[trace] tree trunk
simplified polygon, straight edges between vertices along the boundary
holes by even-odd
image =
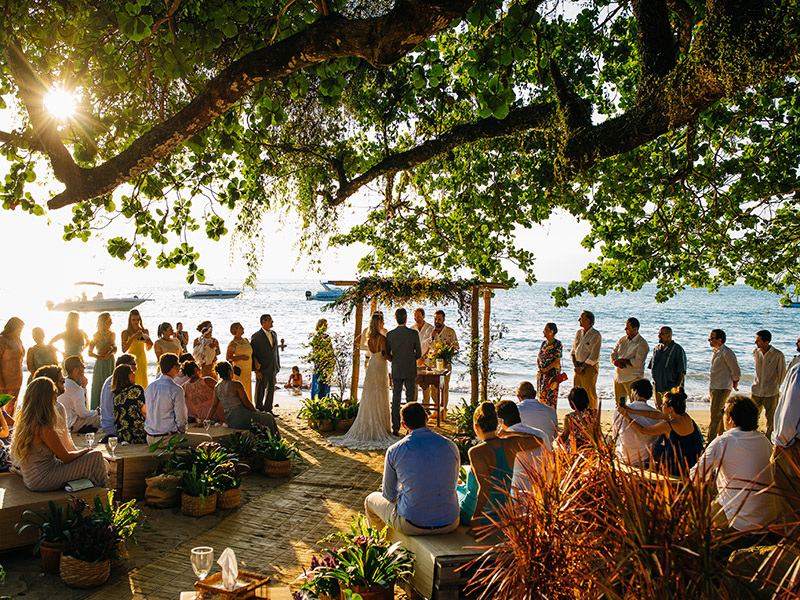
[[[492,293],[490,289],[484,289],[483,294],[484,303],[483,324],[482,357],[481,372],[481,401],[488,401],[489,364],[490,325],[491,305],[491,295]]]
[[[355,330],[353,346],[353,367],[352,371],[350,397],[353,402],[357,401],[358,397],[358,388],[360,364],[360,352],[363,306],[363,302],[359,302],[356,307],[355,318]]]
[[[473,286],[471,294],[471,334],[470,357],[471,389],[471,402],[473,405],[478,403],[479,397],[478,354],[479,340],[478,322],[479,314],[479,290],[478,286]]]

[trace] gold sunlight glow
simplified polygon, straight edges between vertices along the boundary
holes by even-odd
[[[78,99],[75,94],[62,88],[54,88],[44,96],[44,105],[46,110],[55,118],[61,121],[65,121],[72,117],[75,112],[77,107]]]

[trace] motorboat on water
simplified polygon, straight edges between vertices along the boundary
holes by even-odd
[[[48,300],[45,305],[49,310],[69,312],[105,312],[128,311],[148,301],[153,301],[149,297],[136,294],[128,296],[105,297],[102,291],[98,291],[94,296],[89,297],[84,290],[80,296],[57,303]],[[75,286],[96,286],[101,287],[105,284],[93,282],[77,282]]]
[[[787,299],[781,301],[781,307],[784,308],[800,308],[800,299],[798,299],[792,300],[787,298]]]
[[[203,283],[199,283],[199,285],[207,286],[207,289],[191,290],[184,291],[184,299],[230,299],[238,297],[242,293],[242,289],[232,290],[224,290],[218,288],[212,284]]]
[[[344,289],[340,288],[329,282],[321,282],[321,284],[324,289],[314,294],[310,291],[306,291],[305,294],[307,300],[331,301],[338,299],[345,291]]]

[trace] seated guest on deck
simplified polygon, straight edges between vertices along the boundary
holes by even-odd
[[[410,433],[387,449],[385,458],[382,491],[369,494],[365,500],[365,510],[368,521],[374,526],[381,527],[385,524],[406,535],[432,535],[450,533],[459,526],[459,508],[456,491],[460,462],[459,452],[455,444],[427,427],[427,415],[423,406],[415,401],[405,405],[400,411],[402,424]]]
[[[216,364],[215,368],[220,380],[214,391],[215,399],[210,411],[213,415],[221,406],[224,410],[225,421],[230,428],[243,429],[249,428],[251,422],[257,422],[267,426],[273,435],[279,437],[279,433],[273,415],[256,409],[248,397],[241,382],[232,379],[232,368],[230,363],[224,361]]]
[[[129,365],[123,364],[116,367],[112,375],[113,379],[112,386],[113,400],[114,425],[119,443],[138,444],[146,443],[146,435],[144,427],[146,410],[144,396],[144,389],[136,383],[136,370]]]
[[[477,526],[490,523],[492,518],[496,518],[496,509],[507,503],[516,455],[522,451],[530,452],[540,447],[542,443],[540,438],[529,436],[511,436],[500,438],[497,434],[498,420],[494,404],[490,402],[483,402],[475,412],[473,424],[474,431],[482,443],[469,449],[470,470],[465,484],[458,484],[457,491],[459,502],[461,524],[469,526]]]
[[[108,483],[106,463],[100,451],[87,448],[79,450],[68,450],[64,445],[58,430],[58,418],[55,407],[57,394],[56,385],[46,377],[33,380],[25,391],[23,404],[18,414],[12,446],[12,454],[22,476],[25,486],[32,491],[42,492],[60,490],[70,481],[87,477],[97,486],[106,487]]]
[[[640,433],[631,426],[621,412],[614,412],[612,435],[615,442],[615,453],[618,459],[633,466],[647,466],[652,455],[652,449],[655,439],[651,436]],[[653,387],[647,379],[641,379],[634,382],[631,386],[630,402],[628,402],[627,407],[644,414],[653,413],[649,416],[644,416],[631,412],[632,419],[644,428],[657,424],[661,416],[661,411],[646,402],[652,398],[653,392]]]
[[[64,391],[58,398],[58,402],[64,406],[67,416],[67,425],[70,431],[81,433],[98,430],[101,425],[100,410],[90,410],[87,406],[87,393],[86,386],[87,380],[84,375],[85,367],[81,355],[67,356],[63,366],[67,374]]]
[[[647,427],[643,427],[632,420],[632,416],[637,414],[641,416],[656,417],[655,413],[647,413],[620,405],[618,409],[636,431],[645,435],[660,436],[654,448],[654,458],[657,463],[664,464],[671,475],[679,476],[685,473],[696,464],[699,457],[703,450],[703,437],[697,425],[690,416],[686,414],[686,394],[682,391],[667,392],[660,419],[660,423]]]
[[[180,371],[178,355],[170,353],[164,353],[159,360],[161,376],[152,382],[145,390],[145,402],[146,406],[145,429],[147,436],[147,443],[151,445],[160,441],[168,442],[171,437],[178,435],[187,438],[188,444],[194,446],[206,441],[211,441],[211,435],[200,433],[190,433],[186,431],[188,419],[184,390],[174,380]]]
[[[563,431],[559,438],[568,451],[574,452],[590,446],[597,441],[600,431],[597,411],[591,408],[588,393],[582,388],[577,387],[570,390],[568,400],[573,411],[566,415]]]
[[[64,393],[65,389],[65,378],[61,367],[57,365],[49,365],[38,368],[33,375],[33,379],[46,378],[52,381],[56,386],[57,394],[60,395]],[[67,414],[63,405],[56,401],[55,408],[58,419],[56,429],[65,448],[70,451],[77,450],[67,425]]]
[[[114,425],[114,394],[112,390],[113,371],[112,375],[107,378],[103,384],[100,394],[101,427],[104,433],[110,436],[116,436],[116,429]],[[116,358],[115,369],[121,365],[127,365],[135,372],[137,368],[136,360],[134,356],[130,354],[122,354]]]
[[[0,409],[0,445],[6,446],[11,443],[11,435],[12,427],[14,422],[12,417],[5,412],[5,410]]]
[[[212,412],[216,399],[214,391],[217,385],[217,380],[212,377],[203,376],[200,368],[194,360],[183,362],[182,373],[190,378],[182,386],[185,392],[188,418],[190,422],[202,422],[206,419],[219,423],[225,422],[225,416],[222,407],[218,405],[216,410]]]
[[[519,401],[518,407],[522,423],[538,429],[547,434],[549,443],[554,442],[558,434],[558,418],[556,410],[551,407],[536,400],[536,390],[531,382],[525,381],[519,384],[517,392],[517,396]]]
[[[499,427],[497,432],[498,438],[507,438],[512,436],[537,438],[540,443],[531,450],[522,450],[516,454],[513,465],[512,490],[531,490],[531,485],[528,470],[535,467],[545,451],[551,451],[552,447],[547,435],[541,430],[522,423],[518,407],[515,402],[508,400],[502,400],[496,406]]]
[[[759,409],[751,399],[741,394],[728,398],[723,419],[725,432],[711,441],[690,473],[691,477],[710,478],[716,473],[716,483],[718,494],[716,501],[730,527],[740,531],[768,525],[777,518],[777,497],[773,491],[761,492],[773,484],[773,478],[770,469],[771,444],[764,434],[758,431]]]

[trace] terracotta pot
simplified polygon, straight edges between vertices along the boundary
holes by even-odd
[[[346,600],[345,589],[349,589],[354,593],[359,594],[362,598],[362,600],[394,600],[394,585],[392,584],[391,588],[385,588],[382,586],[376,584],[371,586],[355,586],[343,587],[340,593],[341,600]]]
[[[211,514],[215,511],[217,502],[217,493],[211,494],[205,498],[201,496],[196,497],[187,495],[186,493],[181,493],[181,512],[186,515],[199,517],[204,515]]]
[[[335,430],[338,432],[346,432],[350,429],[354,422],[356,418],[346,419],[347,420],[338,421],[335,426]]]
[[[59,574],[59,567],[61,555],[64,547],[64,543],[58,543],[43,541],[40,547],[40,553],[42,565],[42,572],[45,574]]]
[[[224,509],[231,509],[239,507],[241,499],[241,487],[216,493],[217,495],[217,508]]]
[[[73,557],[62,555],[60,561],[60,573],[62,581],[67,585],[74,588],[86,589],[97,587],[103,584],[108,580],[110,573],[110,560],[106,560],[95,563],[90,563],[76,559]]]
[[[277,478],[288,477],[291,473],[291,458],[284,461],[275,461],[267,459],[264,459],[263,474],[269,477]]]
[[[334,430],[334,422],[330,419],[323,419],[319,421],[319,432],[328,432]]]

